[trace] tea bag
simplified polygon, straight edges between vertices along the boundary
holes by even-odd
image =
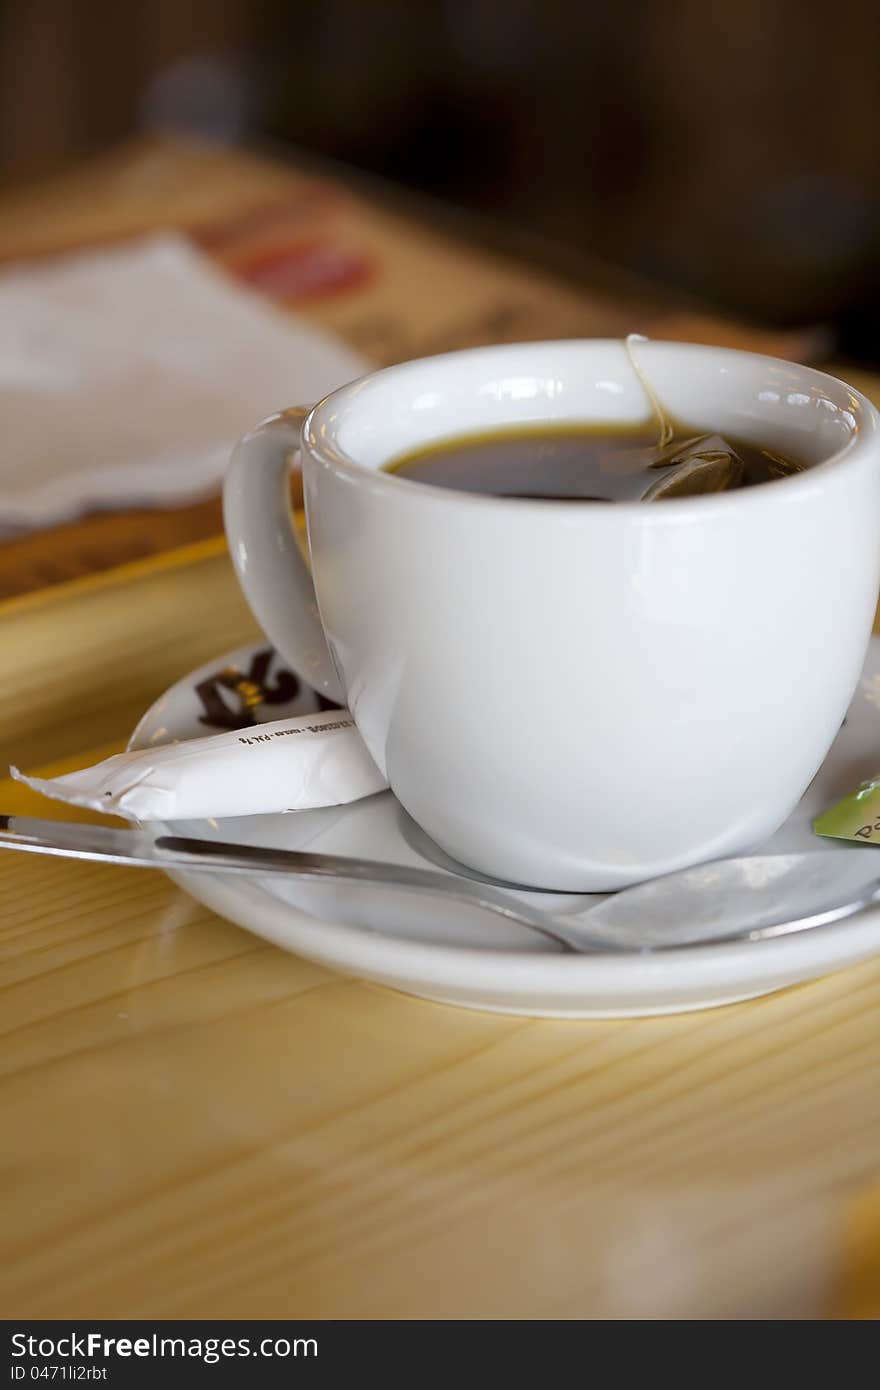
[[[662,456],[650,464],[651,470],[663,470],[661,476],[642,495],[642,500],[650,501],[673,497],[683,497],[722,492],[738,487],[744,479],[745,470],[743,462],[732,448],[721,436],[715,434],[695,438],[683,443],[679,442],[665,450]]]
[[[734,450],[717,434],[700,436],[686,441],[674,441],[674,426],[655,391],[638,362],[635,350],[638,345],[649,340],[642,335],[630,333],[625,340],[625,349],[631,365],[647,396],[657,420],[659,457],[649,465],[651,470],[664,470],[661,477],[640,494],[640,500],[651,501],[665,498],[693,496],[721,492],[738,487],[744,479],[745,466]]]

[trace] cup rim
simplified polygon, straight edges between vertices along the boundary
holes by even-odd
[[[594,501],[574,499],[529,499],[464,491],[419,481],[360,463],[342,450],[327,427],[326,415],[378,377],[394,375],[417,363],[421,365],[528,349],[570,348],[580,343],[594,347],[620,347],[622,338],[573,338],[484,345],[416,358],[377,368],[327,394],[311,407],[302,425],[302,441],[311,458],[337,476],[369,487],[370,491],[388,490],[437,505],[514,509],[517,516],[552,517],[564,514],[570,523],[590,517],[626,517],[686,519],[691,515],[707,518],[711,514],[768,505],[775,496],[779,501],[816,492],[830,475],[870,465],[871,448],[880,438],[880,411],[869,398],[841,378],[807,365],[744,349],[652,338],[650,345],[679,351],[755,361],[807,373],[819,386],[824,382],[844,388],[862,417],[847,442],[830,456],[788,476],[772,480],[772,488],[754,487],[694,496],[664,498],[662,508],[648,508],[642,500],[615,501],[612,506],[596,506]]]

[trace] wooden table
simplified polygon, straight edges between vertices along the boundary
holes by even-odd
[[[157,874],[0,855],[0,1112],[5,1178],[0,1195],[0,1304],[6,1317],[872,1317],[880,1312],[880,960],[751,1004],[663,1019],[572,1023],[498,1017],[430,1005],[348,979],[281,952],[211,915]],[[0,762],[59,772],[118,750],[144,707],[185,670],[254,635],[219,539],[195,539],[186,518],[139,516],[16,543],[0,559],[25,592],[0,604],[7,697],[0,706]],[[141,227],[158,203],[191,225],[261,200],[296,176],[247,157],[162,149],[135,152],[65,186],[20,197],[1,220],[0,253],[40,250]],[[409,255],[447,266],[447,305],[427,306],[419,325],[442,336],[453,306],[493,290],[498,303],[529,304],[535,337],[543,324],[608,322],[614,304],[449,243],[415,227]],[[377,295],[371,313],[397,323],[394,353],[402,351],[410,319],[366,284],[314,308],[350,336],[367,311],[358,295]],[[363,205],[378,246],[408,235],[405,219]],[[0,788],[2,811],[46,808],[8,780]],[[35,588],[39,567],[53,557],[73,579]],[[468,332],[491,335],[492,325],[474,311]],[[183,546],[163,553],[168,523]],[[144,557],[130,559],[132,527]],[[712,336],[745,332],[715,324]]]

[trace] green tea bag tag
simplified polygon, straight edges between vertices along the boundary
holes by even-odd
[[[813,821],[813,831],[819,835],[856,841],[880,844],[880,774],[878,776],[861,784],[857,791],[844,798]]]

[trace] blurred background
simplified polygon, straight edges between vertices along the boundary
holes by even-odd
[[[880,7],[875,0],[741,0],[721,5],[689,0],[294,0],[6,0],[0,10],[0,178],[7,187],[52,173],[141,130],[179,129],[222,140],[254,142],[327,156],[497,220],[566,256],[597,255],[721,308],[769,324],[832,323],[838,352],[865,362],[880,360]]]

